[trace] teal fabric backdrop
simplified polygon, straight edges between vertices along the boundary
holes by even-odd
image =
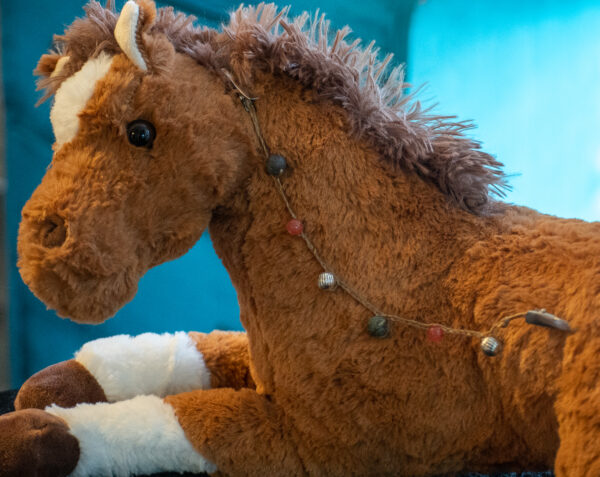
[[[2,33],[4,88],[6,103],[6,153],[8,184],[6,213],[7,219],[7,255],[10,296],[9,316],[12,384],[16,386],[33,373],[52,363],[69,358],[86,341],[99,337],[122,333],[134,334],[149,331],[240,329],[236,296],[226,273],[212,249],[209,236],[205,234],[198,243],[185,257],[152,270],[142,279],[137,297],[119,312],[116,317],[99,326],[80,325],[60,319],[33,296],[21,280],[16,267],[16,238],[21,208],[41,179],[50,160],[53,137],[49,121],[49,102],[36,109],[34,105],[40,94],[36,93],[32,71],[40,55],[50,48],[53,34],[59,33],[77,16],[82,15],[83,0],[63,0],[59,3],[35,0],[25,3],[15,0],[2,0]],[[301,0],[293,3],[293,13],[320,8],[339,26],[351,24],[357,35],[367,40],[376,39],[384,51],[395,51],[400,62],[406,57],[408,22],[412,1],[374,0],[367,4],[360,2],[350,3],[332,0]],[[231,0],[181,0],[171,2],[177,9],[193,13],[205,24],[216,27],[227,18],[227,12],[237,6],[238,2]]]
[[[500,2],[488,0],[431,0],[418,5],[411,23],[408,64],[409,78],[415,84],[428,83],[421,96],[440,103],[435,111],[445,114],[456,114],[462,119],[473,119],[479,127],[471,134],[483,141],[484,149],[498,157],[512,175],[513,192],[508,195],[508,201],[526,205],[549,214],[593,220],[600,220],[600,45],[598,38],[600,27],[600,2],[593,0],[507,0]]]

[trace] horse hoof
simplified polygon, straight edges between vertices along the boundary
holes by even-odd
[[[0,416],[0,477],[34,476],[39,477],[61,477],[69,475],[76,467],[79,457],[79,445],[77,439],[69,433],[69,429],[64,420],[38,409],[28,409],[21,411],[14,412]]]
[[[72,359],[48,367],[31,376],[22,386],[15,400],[15,409],[19,410],[32,408],[43,409],[52,404],[67,408],[73,407],[80,403],[94,403],[107,401],[104,391],[97,381],[84,366]]]

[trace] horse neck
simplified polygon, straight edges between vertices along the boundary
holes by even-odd
[[[285,78],[272,78],[264,75],[254,93],[259,98],[256,104],[262,132],[270,151],[285,156],[290,167],[281,180],[291,204],[321,256],[335,273],[383,311],[429,321],[437,320],[444,297],[442,280],[455,257],[474,239],[478,219],[451,206],[438,189],[412,174],[392,171],[375,152],[349,135],[347,122],[342,109],[318,101],[312,92],[300,89],[293,81]],[[290,308],[289,296],[293,296],[300,306],[305,306],[320,292],[316,286],[318,274],[323,270],[302,239],[288,235],[285,227],[290,216],[272,178],[265,173],[264,162],[258,161],[248,179],[232,201],[216,211],[211,224],[211,233],[216,250],[222,258],[238,291],[242,313],[265,306],[280,310]]]

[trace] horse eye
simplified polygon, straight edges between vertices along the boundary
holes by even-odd
[[[127,138],[131,144],[137,147],[142,147],[151,148],[156,135],[156,131],[152,123],[144,120],[136,120],[128,124],[127,129]]]

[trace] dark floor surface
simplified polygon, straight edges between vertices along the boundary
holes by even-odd
[[[0,392],[0,415],[14,410],[13,403],[17,391],[6,391],[4,392]],[[497,474],[488,477],[553,477],[552,472],[525,472],[521,473],[511,473]],[[178,477],[185,476],[189,477],[198,476],[206,476],[206,474],[190,474],[188,473],[184,474],[172,473],[161,473],[159,474],[154,474],[153,477]],[[468,474],[462,477],[487,477],[482,474]],[[148,477],[146,476],[137,476],[140,477]]]

